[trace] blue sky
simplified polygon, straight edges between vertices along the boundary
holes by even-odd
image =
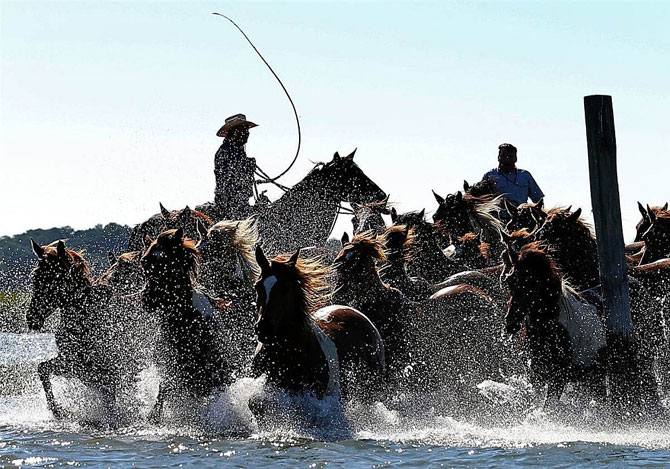
[[[0,7],[0,151],[3,171],[0,198],[9,214],[0,221],[0,235],[10,235],[32,228],[68,225],[83,228],[111,221],[134,224],[157,212],[159,200],[172,209],[213,199],[213,156],[221,140],[214,135],[226,116],[243,111],[260,126],[253,131],[247,149],[270,174],[280,172],[295,154],[296,132],[291,109],[278,84],[234,27],[210,12],[218,11],[231,17],[244,29],[284,81],[297,106],[303,128],[301,159],[282,182],[293,183],[306,174],[312,163],[358,147],[357,162],[387,192],[401,211],[436,207],[431,188],[443,195],[459,189],[464,178],[473,183],[496,164],[497,144],[510,141],[519,148],[519,167],[531,170],[547,196],[546,203],[590,207],[582,96],[593,94],[613,95],[618,147],[620,190],[626,239],[630,239],[638,216],[636,200],[657,205],[670,199],[667,179],[670,167],[670,33],[670,3],[497,2],[493,3],[433,2],[208,2],[1,2]],[[337,231],[350,228],[348,219],[338,223]]]

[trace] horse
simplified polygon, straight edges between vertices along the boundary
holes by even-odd
[[[223,220],[210,227],[201,239],[199,246],[201,261],[197,281],[202,290],[211,296],[224,300],[228,305],[219,315],[219,340],[234,347],[229,347],[230,351],[226,359],[234,373],[245,369],[254,351],[256,343],[254,339],[253,320],[255,309],[255,292],[254,285],[261,271],[255,259],[255,247],[258,243],[259,238],[255,222],[251,217],[245,220],[233,221]]]
[[[412,247],[412,254],[408,261],[407,270],[410,276],[422,278],[431,283],[437,283],[454,274],[463,271],[465,267],[447,258],[442,249],[450,244],[440,224],[431,224],[424,219],[425,209],[418,212],[410,212],[403,214],[397,214],[394,207],[391,214],[394,225],[405,225],[412,229],[414,236]]]
[[[132,331],[132,318],[122,316],[122,311],[109,309],[113,294],[108,286],[94,284],[87,264],[81,252],[76,252],[67,248],[62,240],[42,246],[31,239],[32,249],[39,262],[33,273],[33,292],[26,318],[29,330],[38,331],[42,328],[47,318],[56,311],[60,311],[60,319],[55,335],[58,352],[57,357],[38,364],[38,374],[43,386],[49,410],[58,420],[65,415],[61,406],[55,400],[50,379],[52,375],[75,378],[102,393],[102,401],[112,418],[116,411],[114,407],[118,393],[130,385],[134,376],[139,370],[138,356],[129,345],[126,334]]]
[[[363,397],[374,398],[384,389],[384,380],[386,375],[384,346],[378,330],[364,314],[353,308],[341,305],[325,306],[329,299],[327,279],[329,268],[314,259],[299,259],[300,249],[292,255],[279,255],[269,261],[259,245],[254,252],[262,273],[255,285],[257,296],[257,318],[255,328],[258,344],[252,365],[252,375],[258,377],[265,375],[270,383],[285,391],[295,394],[311,393],[320,398],[331,396],[346,398],[363,393]]]
[[[545,243],[551,250],[553,260],[564,275],[569,279],[569,283],[578,291],[589,289],[600,283],[598,254],[597,245],[593,228],[584,221],[580,216],[582,212],[581,207],[572,213],[567,209],[555,207],[548,211],[547,217],[543,225],[534,232],[534,239]]]
[[[386,263],[381,266],[379,274],[382,281],[392,287],[397,289],[407,296],[411,301],[421,301],[426,299],[435,291],[425,279],[417,277],[411,277],[407,271],[407,261],[411,257],[415,236],[413,230],[404,225],[393,225],[386,230],[381,238],[386,259]],[[343,239],[343,245],[347,243]]]
[[[116,256],[111,251],[108,255],[110,266],[106,271],[101,274],[96,283],[110,286],[117,294],[124,295],[131,295],[139,293],[142,289],[145,282],[145,276],[140,264],[140,259],[143,251],[132,251]]]
[[[642,237],[644,233],[648,230],[651,225],[652,221],[648,211],[650,211],[655,215],[661,212],[668,210],[668,205],[667,201],[663,206],[657,206],[647,207],[651,210],[646,209],[638,200],[637,204],[640,212],[643,218],[637,223],[636,228],[636,236],[633,243],[636,243],[642,241]]]
[[[642,236],[642,241],[644,241],[644,251],[639,263],[644,264],[653,262],[663,258],[670,258],[670,211],[666,210],[660,210],[656,211],[647,206],[647,213],[650,223],[649,227]]]
[[[490,253],[490,244],[482,242],[480,234],[467,233],[454,241],[454,251],[450,257],[454,261],[463,265],[470,269],[474,270],[489,267],[493,264]]]
[[[477,197],[467,193],[463,195],[462,191],[442,197],[433,191],[434,198],[439,203],[438,208],[433,216],[433,222],[440,223],[453,239],[461,237],[470,232],[481,235],[482,241],[489,243],[494,256],[498,256],[502,251],[502,247],[498,233],[502,228],[502,224],[496,216],[500,210],[501,197],[495,197],[488,195]]]
[[[492,179],[485,179],[471,185],[465,179],[463,185],[463,189],[464,193],[469,194],[475,197],[490,196],[495,196],[495,184]]]
[[[502,277],[509,287],[511,295],[505,321],[505,329],[508,334],[514,334],[525,328],[525,340],[530,353],[531,380],[536,384],[547,386],[545,405],[560,398],[567,383],[571,381],[584,382],[600,396],[605,395],[605,377],[606,331],[595,307],[582,302],[575,292],[564,283],[560,270],[541,244],[533,242],[522,247],[518,252],[509,245],[503,255],[504,267]]]
[[[383,264],[386,260],[382,241],[369,232],[355,236],[349,243],[344,245],[333,264],[337,277],[333,301],[339,304],[344,304],[359,310],[369,318],[379,331],[384,343],[391,382],[395,382],[402,378],[405,368],[412,363],[409,347],[412,341],[410,330],[411,319],[414,314],[414,306],[400,291],[385,284],[380,279],[377,266]]]
[[[181,228],[187,237],[191,239],[198,239],[198,234],[196,222],[199,220],[206,228],[211,227],[214,223],[210,217],[200,210],[193,210],[188,206],[181,210],[173,211],[169,211],[160,202],[160,213],[154,215],[147,220],[135,226],[131,232],[128,243],[127,251],[144,251],[146,248],[145,241],[147,236],[153,239],[165,230]]]
[[[273,202],[263,212],[258,214],[258,227],[262,245],[265,251],[274,254],[282,252],[291,252],[303,246],[323,246],[332,230],[341,203],[345,202],[362,204],[383,201],[386,197],[385,192],[364,173],[354,161],[355,150],[343,158],[336,152],[332,160],[326,163],[319,163],[309,172],[305,178],[289,189],[277,200]]]
[[[544,209],[544,199],[542,198],[536,203],[523,203],[515,207],[506,200],[508,199],[503,199],[503,203],[510,220],[506,223],[505,228],[508,233],[522,229],[526,229],[531,232],[535,230],[544,223],[547,217],[547,213]]]
[[[194,289],[193,284],[197,274],[199,254],[195,241],[184,237],[183,229],[179,228],[163,231],[150,244],[140,261],[148,282],[141,293],[143,305],[148,312],[157,318],[159,325],[159,337],[156,349],[161,380],[156,404],[149,415],[150,420],[159,421],[162,416],[164,404],[167,399],[175,397],[207,398],[215,389],[228,382],[230,369],[225,361],[224,345],[217,340],[217,314],[228,306],[224,301],[212,298]]]
[[[364,204],[351,203],[352,207],[354,211],[354,215],[351,220],[353,228],[353,236],[366,231],[371,231],[377,235],[381,234],[387,227],[381,215],[391,215],[391,210],[388,204],[389,195],[386,199],[380,202],[376,202]]]

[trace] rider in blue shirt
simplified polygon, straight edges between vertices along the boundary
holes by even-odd
[[[517,154],[517,149],[512,144],[504,143],[499,146],[498,167],[489,171],[484,175],[483,180],[492,180],[495,187],[495,194],[502,195],[507,199],[517,205],[527,202],[529,197],[533,202],[539,201],[544,195],[536,182],[530,172],[522,169],[516,168]]]

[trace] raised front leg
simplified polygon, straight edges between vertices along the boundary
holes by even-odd
[[[56,403],[51,384],[50,377],[58,367],[60,363],[59,357],[54,358],[54,359],[43,362],[38,365],[38,375],[42,383],[49,410],[51,411],[54,417],[59,420],[63,418],[64,414],[63,409]]]

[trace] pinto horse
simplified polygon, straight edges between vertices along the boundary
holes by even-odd
[[[604,396],[605,376],[603,361],[606,350],[606,331],[596,308],[581,301],[574,291],[566,287],[559,269],[541,244],[534,242],[523,246],[518,252],[509,245],[503,255],[504,265],[503,278],[509,286],[511,295],[505,320],[507,333],[513,334],[525,327],[525,339],[531,355],[531,379],[536,383],[547,386],[547,399],[559,400],[566,384],[571,381],[584,382]]]
[[[26,319],[30,330],[40,330],[49,316],[59,309],[60,319],[55,335],[58,352],[57,357],[38,364],[38,373],[44,389],[48,407],[56,419],[64,416],[62,407],[56,403],[50,379],[54,375],[76,378],[102,393],[103,403],[114,413],[114,403],[118,393],[130,384],[139,367],[125,334],[132,331],[132,318],[122,317],[121,312],[109,309],[113,298],[112,289],[103,285],[94,285],[88,266],[81,253],[68,249],[63,241],[55,241],[45,246],[40,245],[31,239],[32,249],[38,259],[38,264],[33,273],[33,293]]]
[[[187,397],[206,398],[218,387],[228,381],[229,368],[225,362],[225,345],[217,339],[217,318],[218,310],[226,308],[225,302],[214,299],[195,290],[193,284],[197,271],[199,254],[195,242],[185,237],[181,229],[164,231],[152,242],[140,260],[148,282],[142,292],[142,303],[149,313],[158,318],[159,328],[159,339],[157,347],[159,370],[162,376],[157,401],[150,415],[151,420],[158,421],[162,415],[164,403],[168,397]]]
[[[255,377],[266,375],[269,382],[290,393],[301,393],[310,392],[321,398],[325,396],[350,396],[362,393],[364,397],[373,397],[382,390],[386,372],[383,342],[377,329],[366,316],[354,308],[340,305],[324,306],[328,299],[326,278],[329,269],[315,260],[299,259],[300,249],[291,256],[281,255],[269,261],[260,246],[256,248],[256,260],[262,271],[256,285],[258,314],[255,329],[258,340],[257,350],[253,358],[252,372]]]

